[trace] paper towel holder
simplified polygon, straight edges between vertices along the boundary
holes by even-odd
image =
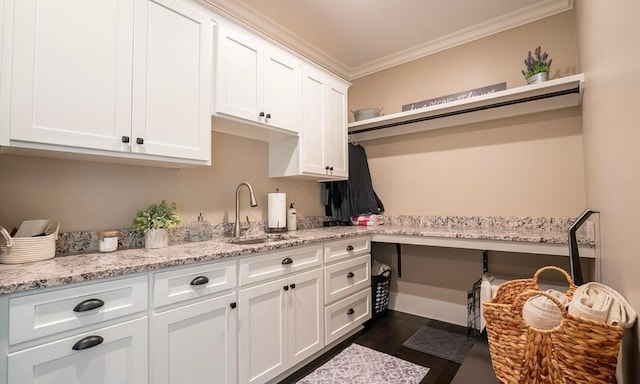
[[[287,231],[286,214],[286,193],[280,193],[278,188],[276,191],[277,192],[268,194],[268,218],[265,233],[281,233]],[[273,211],[277,209],[281,210],[277,216],[281,219],[275,221],[277,222],[272,223],[271,217],[277,213]],[[277,200],[283,200],[276,206],[274,206]]]

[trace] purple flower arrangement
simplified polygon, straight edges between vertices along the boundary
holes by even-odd
[[[540,46],[535,49],[533,54],[529,50],[528,55],[524,61],[526,67],[526,71],[521,71],[524,77],[528,79],[530,77],[539,73],[545,72],[549,72],[552,61],[550,58],[547,62],[548,56],[546,52],[542,53]]]

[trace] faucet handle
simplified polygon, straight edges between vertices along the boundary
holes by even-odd
[[[243,229],[247,229],[251,226],[250,225],[249,219],[247,214],[246,218],[246,222],[240,222],[240,227]]]

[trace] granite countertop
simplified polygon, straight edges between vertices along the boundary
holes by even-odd
[[[413,223],[409,225],[355,226],[318,228],[300,230],[286,235],[285,239],[266,243],[247,245],[232,244],[222,238],[199,242],[184,243],[172,245],[167,248],[150,250],[141,248],[119,250],[111,253],[91,253],[56,257],[52,259],[38,262],[14,265],[0,265],[0,294],[5,294],[78,282],[118,276],[199,262],[219,260],[257,253],[351,237],[374,234],[399,235],[423,237],[452,238],[557,244],[568,244],[566,231],[530,228],[525,229],[496,227],[446,226],[424,226]],[[593,241],[588,239],[579,239],[581,245],[594,246]]]

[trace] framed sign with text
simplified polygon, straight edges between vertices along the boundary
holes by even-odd
[[[464,100],[501,91],[506,90],[506,82],[499,83],[457,93],[412,103],[408,104],[402,106],[402,112],[423,108],[435,106],[461,100]]]

